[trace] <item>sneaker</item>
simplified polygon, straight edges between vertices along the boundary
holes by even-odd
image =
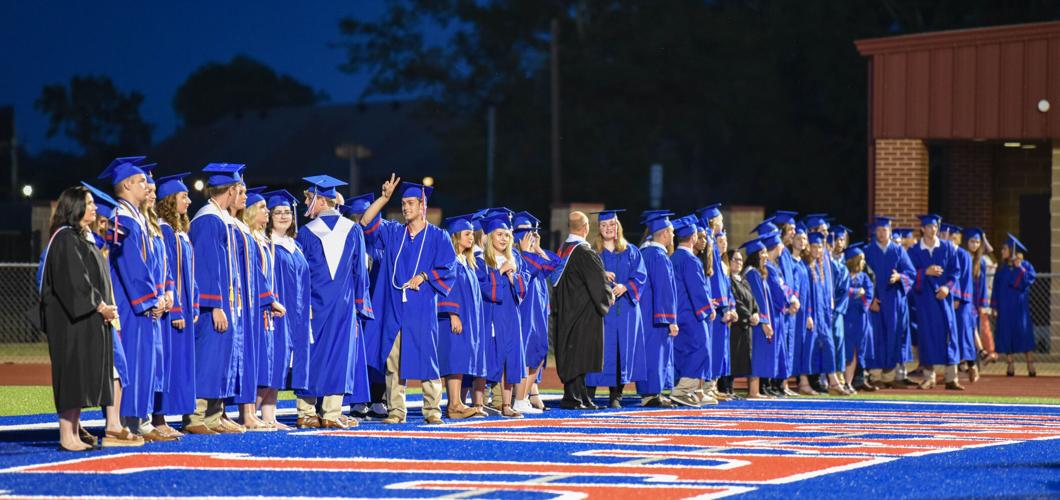
[[[668,399],[674,404],[679,406],[690,407],[699,407],[700,405],[698,401],[694,396],[690,395],[675,395],[671,394]]]
[[[524,399],[525,400],[516,400],[512,406],[512,409],[519,413],[526,414],[539,414],[543,412],[535,408],[531,405],[529,401]]]
[[[369,408],[367,404],[363,403],[357,403],[351,407],[350,416],[356,419],[361,420],[367,419],[369,415]]]
[[[388,418],[389,414],[388,410],[385,404],[381,403],[373,403],[370,408],[368,414],[368,420],[383,420]]]

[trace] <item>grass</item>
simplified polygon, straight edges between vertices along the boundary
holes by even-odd
[[[49,362],[48,344],[46,342],[24,343],[13,342],[11,343],[0,343],[0,363],[25,363],[30,362],[45,363]]]

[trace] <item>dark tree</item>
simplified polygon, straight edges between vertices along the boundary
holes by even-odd
[[[86,160],[97,160],[119,151],[142,151],[150,145],[153,126],[142,120],[139,109],[144,97],[139,91],[121,92],[108,77],[101,76],[73,76],[68,87],[61,84],[46,85],[34,106],[49,117],[49,127],[46,137],[53,137],[60,133],[70,138],[82,147]]]
[[[865,216],[866,106],[866,63],[854,48],[853,40],[921,31],[1057,18],[1056,2],[884,0],[825,1],[649,0],[395,0],[374,23],[345,18],[339,23],[348,56],[344,71],[373,71],[370,94],[421,94],[456,121],[445,142],[454,181],[469,182],[468,204],[482,199],[486,108],[493,104],[498,110],[496,197],[513,208],[546,212],[549,187],[549,22],[556,18],[560,24],[561,125],[565,200],[596,201],[636,211],[648,207],[648,165],[658,162],[665,166],[665,207],[680,212],[714,201],[841,214],[842,222],[853,225]]]
[[[238,55],[226,63],[209,62],[201,66],[177,89],[173,102],[174,109],[186,127],[208,124],[227,114],[261,110],[285,106],[308,106],[326,100],[327,96],[296,80],[288,75],[277,74],[273,69],[247,55]]]

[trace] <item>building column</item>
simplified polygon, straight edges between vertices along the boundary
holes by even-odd
[[[1059,141],[1054,141],[1052,149],[1051,164],[1050,226],[1051,230],[1050,243],[1050,272],[1060,272],[1060,145]],[[1050,325],[1051,353],[1060,352],[1060,279],[1050,278]]]
[[[929,192],[929,157],[927,148],[923,141],[918,139],[876,139],[875,144],[874,206],[872,215],[887,215],[895,218],[895,225],[905,227],[918,227],[916,214],[927,213]]]

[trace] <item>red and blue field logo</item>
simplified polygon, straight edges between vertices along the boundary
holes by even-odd
[[[1060,407],[800,400],[728,403],[707,409],[564,412],[553,409],[540,418],[465,421],[441,426],[363,424],[348,431],[308,431],[217,436],[190,436],[177,443],[151,444],[139,449],[75,454],[55,452],[55,432],[43,424],[16,418],[0,419],[0,498],[108,497],[500,498],[625,499],[717,498],[729,496],[831,498],[883,497],[1060,496]]]

